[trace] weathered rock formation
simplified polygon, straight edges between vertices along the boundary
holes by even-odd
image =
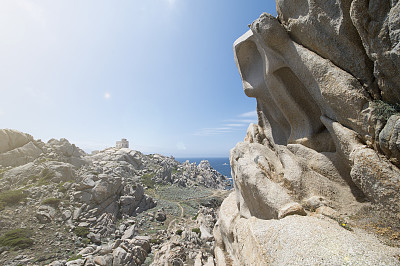
[[[21,132],[9,129],[0,131],[0,265],[43,265],[52,262],[51,265],[142,265],[147,258],[147,265],[151,261],[149,253],[154,252],[176,232],[174,225],[180,228],[184,220],[190,220],[190,226],[182,226],[184,237],[181,242],[183,261],[212,261],[213,238],[211,232],[216,221],[213,209],[209,212],[205,209],[198,214],[199,225],[192,218],[203,200],[208,205],[215,205],[215,197],[221,201],[220,196],[214,196],[214,192],[222,192],[211,188],[226,188],[226,177],[214,170],[206,160],[197,165],[188,163],[181,164],[173,158],[156,154],[148,155],[126,148],[109,148],[90,156],[66,139],[52,139],[45,143]],[[4,243],[4,236],[14,230],[27,230],[31,239],[28,240],[32,248],[21,250],[16,256],[11,250],[10,243]],[[170,251],[156,255],[156,263],[169,263],[171,251],[176,250],[172,247]],[[192,232],[192,228],[198,228],[198,232]],[[185,209],[180,205],[180,201],[185,204]],[[180,235],[175,241],[181,241]],[[156,247],[152,252],[150,246]]]
[[[400,264],[396,257],[400,252],[399,248],[389,248],[361,229],[369,223],[385,221],[394,234],[400,229],[397,214],[400,210],[399,130],[400,122],[394,103],[400,103],[400,82],[398,73],[400,69],[400,44],[399,11],[400,5],[398,1],[305,1],[277,0],[278,18],[264,13],[250,25],[250,30],[238,39],[234,45],[235,58],[246,95],[257,99],[258,125],[250,125],[245,140],[231,150],[230,156],[235,192],[222,204],[220,218],[213,232],[217,242],[216,255],[219,266],[231,263],[238,265],[272,265],[343,264],[362,261],[364,265],[385,264]],[[342,246],[341,243],[352,246],[353,250]]]

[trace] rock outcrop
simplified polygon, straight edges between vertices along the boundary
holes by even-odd
[[[90,156],[66,139],[52,139],[45,143],[40,140],[34,140],[32,136],[13,130],[0,130],[0,141],[2,149],[0,153],[0,265],[37,265],[135,265],[150,264],[152,256],[156,257],[156,263],[169,263],[171,252],[153,254],[178,230],[174,226],[185,228],[182,250],[183,260],[214,262],[211,252],[214,243],[211,231],[216,221],[214,210],[198,212],[201,222],[198,226],[193,218],[203,201],[208,205],[218,206],[225,191],[218,189],[227,187],[227,179],[211,167],[207,161],[202,161],[199,165],[187,163],[181,164],[172,157],[168,157],[157,154],[148,155],[126,148],[109,148]],[[29,238],[22,240],[14,245],[25,245],[23,241],[28,243],[17,257],[9,250],[14,247],[2,240],[5,234],[15,234],[27,230]],[[183,224],[187,219],[190,223],[190,227]],[[206,247],[207,251],[197,252]],[[197,227],[196,233],[190,230]]]
[[[399,61],[399,2],[395,1],[331,1],[326,2],[277,0],[278,18],[264,13],[250,25],[250,30],[234,43],[235,60],[242,79],[245,95],[257,99],[258,124],[249,126],[244,142],[239,143],[229,152],[235,192],[223,203],[214,233],[217,244],[216,253],[217,265],[260,265],[343,264],[362,261],[364,265],[387,264],[400,264],[396,257],[400,254],[396,237],[400,229],[397,215],[400,211],[399,124],[398,107],[393,103],[400,103]],[[377,224],[390,229],[387,236],[379,239],[370,224]],[[388,241],[398,248],[390,248],[379,241]],[[351,245],[353,249],[341,248],[341,244]]]

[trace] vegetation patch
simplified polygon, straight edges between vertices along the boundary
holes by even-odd
[[[8,191],[1,192],[0,195],[0,202],[1,202],[5,205],[10,205],[18,203],[26,198],[26,196],[23,190],[6,190]]]
[[[51,179],[55,176],[55,173],[51,170],[47,168],[44,168],[40,173],[39,175],[32,175],[30,176],[30,180],[32,180],[32,182],[36,183],[37,186],[47,185],[49,184]]]
[[[182,235],[183,230],[182,229],[178,229],[175,233],[177,235]]]
[[[161,244],[162,242],[162,240],[157,238],[153,239],[151,239],[150,242],[152,244]]]
[[[335,218],[337,219],[333,219],[337,221],[340,226],[349,231],[353,231],[352,227],[347,223],[341,219],[339,218]]]
[[[372,113],[379,119],[381,119],[387,121],[390,117],[391,116],[395,114],[399,114],[400,112],[400,104],[398,103],[394,104],[390,104],[380,100],[373,101],[373,105],[372,103],[373,108],[374,108]]]
[[[72,261],[80,259],[82,259],[82,255],[80,254],[76,255],[75,255],[69,258],[68,261]]]
[[[154,188],[155,186],[155,182],[152,178],[154,177],[155,173],[151,173],[153,174],[146,174],[142,176],[141,175],[140,181],[141,179],[142,184],[149,188]]]
[[[26,229],[14,229],[7,232],[3,235],[0,238],[0,246],[8,246],[14,248],[18,248],[22,249],[27,248],[33,245],[33,240],[30,238],[31,234],[30,230]]]
[[[201,237],[201,233],[200,228],[193,228],[192,231],[193,232],[197,234],[198,234],[199,237]]]
[[[177,167],[173,167],[171,170],[171,175],[173,175],[177,173],[178,173],[178,171]]]
[[[0,168],[0,178],[1,180],[4,176],[4,174],[7,170],[7,168]]]
[[[86,236],[90,233],[88,228],[86,227],[78,226],[74,228],[73,232],[79,237],[88,237]]]
[[[86,245],[86,246],[90,244],[91,240],[87,238],[84,238],[84,240],[83,238],[81,242],[85,245]]]
[[[60,205],[61,199],[55,198],[48,198],[42,201],[43,206],[44,205],[49,205],[54,207],[58,207],[59,203]]]

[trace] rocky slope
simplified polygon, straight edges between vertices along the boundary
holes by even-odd
[[[88,155],[65,139],[57,140],[53,139],[45,143],[27,134],[12,130],[0,130],[0,265],[94,265],[135,265],[150,264],[154,256],[156,263],[166,263],[174,259],[172,250],[165,251],[161,248],[172,237],[182,248],[179,254],[182,261],[212,257],[213,244],[212,229],[216,221],[214,209],[222,200],[227,182],[226,178],[212,168],[206,160],[197,165],[188,163],[181,164],[172,158],[156,154],[148,155],[128,149],[109,148],[94,155]],[[176,230],[182,230],[182,234],[176,234]],[[209,206],[198,209],[200,205]]]
[[[223,202],[214,232],[217,245],[215,252],[218,265],[382,265],[399,265],[400,207],[399,133],[400,127],[400,82],[398,73],[400,69],[400,1],[366,1],[362,0],[310,1],[276,0],[278,18],[264,13],[249,26],[250,30],[234,43],[235,58],[246,95],[257,99],[258,125],[250,125],[245,140],[231,150],[230,157],[235,191]]]

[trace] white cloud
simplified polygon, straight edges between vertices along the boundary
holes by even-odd
[[[194,133],[194,135],[199,136],[206,136],[219,135],[232,132],[234,131],[234,129],[230,127],[218,127],[216,128],[204,128],[199,130],[198,132]]]
[[[223,126],[232,127],[246,127],[247,125],[248,124],[239,123],[236,123],[232,124],[226,124]]]
[[[249,112],[243,113],[238,116],[241,117],[247,117],[245,118],[252,117],[257,117],[257,111],[251,111]]]
[[[177,149],[180,150],[186,150],[187,149],[184,143],[182,142],[178,142],[176,145]]]
[[[200,136],[209,136],[225,134],[246,129],[250,123],[257,123],[257,112],[255,111],[250,111],[252,112],[248,112],[240,114],[236,118],[224,120],[225,123],[220,126],[221,127],[209,128],[205,128],[201,129],[193,134],[193,135]],[[226,123],[226,122],[230,122],[231,123]]]
[[[253,123],[257,123],[257,119],[227,119],[229,120],[223,120],[226,122],[243,123],[246,124]]]
[[[104,94],[104,98],[108,100],[109,99],[111,98],[111,94],[107,92]]]

